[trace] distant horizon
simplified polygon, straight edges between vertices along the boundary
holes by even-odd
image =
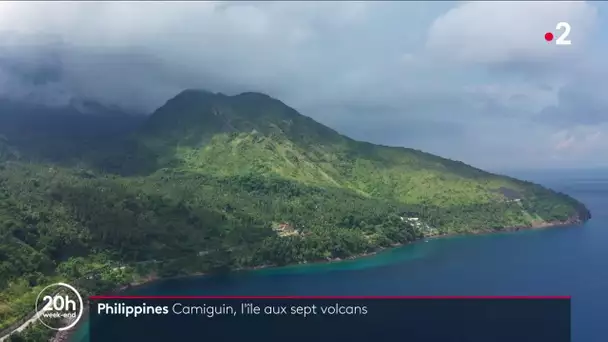
[[[536,183],[547,185],[547,182],[555,181],[584,180],[590,179],[597,180],[601,179],[608,181],[608,167],[601,168],[557,168],[535,169],[516,169],[498,171],[496,170],[486,170],[490,172]]]

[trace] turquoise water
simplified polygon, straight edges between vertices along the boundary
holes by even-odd
[[[383,252],[373,256],[327,264],[302,265],[235,273],[227,276],[197,277],[153,283],[136,290],[136,294],[193,295],[572,295],[573,342],[608,342],[608,326],[605,322],[605,314],[608,303],[608,217],[608,183],[603,179],[585,180],[572,177],[552,179],[548,185],[573,195],[589,207],[594,217],[582,227],[565,227],[489,235],[443,238],[422,242]],[[80,342],[87,340],[85,326],[74,339]]]

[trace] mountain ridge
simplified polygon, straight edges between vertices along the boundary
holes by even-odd
[[[121,120],[97,121],[90,115],[81,116],[78,124],[60,121],[47,125],[21,118],[17,126],[34,133],[23,137],[10,131],[0,142],[0,331],[27,314],[40,289],[59,281],[76,284],[83,295],[104,293],[123,285],[147,279],[152,275],[160,277],[349,258],[433,236],[504,231],[557,224],[577,224],[591,218],[586,206],[571,197],[529,182],[492,174],[465,164],[412,149],[381,146],[353,140],[297,112],[280,101],[263,94],[248,93],[232,96],[190,90],[168,101],[147,120],[131,120],[123,127],[112,127]],[[109,129],[91,139],[85,134],[61,134],[76,126],[95,132],[102,121]]]
[[[448,183],[452,181],[469,182],[470,188],[476,188],[471,182],[485,183],[496,190],[502,187],[510,187],[512,191],[521,191],[528,183],[508,177],[496,175],[455,160],[448,159],[410,148],[378,145],[368,142],[354,140],[299,113],[279,100],[262,93],[248,92],[230,96],[204,91],[186,90],[168,101],[152,114],[148,123],[143,125],[138,137],[142,143],[160,155],[165,152],[158,150],[157,146],[167,149],[167,141],[171,141],[176,150],[164,160],[171,160],[171,167],[178,165],[188,170],[230,175],[236,175],[249,172],[272,174],[312,185],[344,187],[362,194],[386,196],[389,192],[407,192],[407,187],[402,186],[406,173],[425,173],[425,182]],[[364,183],[373,182],[365,172],[375,173],[382,178],[379,184],[361,186],[356,179],[362,177]],[[471,196],[486,197],[499,198],[498,191],[478,191]],[[169,132],[176,130],[171,139],[159,138],[158,131]],[[420,203],[425,196],[418,196],[416,203]],[[456,191],[449,183],[445,189]],[[437,193],[444,191],[435,189]]]
[[[281,177],[316,186],[332,186],[344,188],[368,197],[375,196],[407,203],[425,203],[434,196],[441,197],[441,193],[449,193],[444,199],[459,197],[478,203],[510,199],[498,189],[503,189],[524,195],[533,183],[491,173],[456,160],[445,158],[411,148],[380,145],[352,139],[298,112],[280,100],[259,92],[245,92],[234,95],[228,95],[197,89],[186,89],[167,101],[138,125],[134,125],[125,138],[101,148],[102,153],[92,162],[78,158],[78,163],[102,170],[121,173],[126,165],[134,170],[131,174],[150,174],[166,168],[228,176],[242,175],[250,173]],[[427,196],[417,192],[423,192],[413,181],[423,182],[428,189],[436,192]],[[107,107],[93,102],[81,101],[83,106],[103,111]],[[5,139],[3,152],[11,151],[12,157],[16,154],[10,139]],[[399,193],[408,193],[413,196],[400,196]],[[150,167],[141,172],[141,165]]]
[[[106,106],[91,100],[74,100],[64,105],[58,106],[49,106],[37,103],[30,103],[7,99],[0,99],[0,135],[4,136],[7,143],[17,150],[23,159],[33,162],[78,162],[95,147],[103,144],[105,140],[113,139],[135,129],[145,117],[134,115],[112,106]]]

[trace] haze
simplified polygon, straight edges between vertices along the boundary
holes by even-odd
[[[73,98],[87,98],[148,114],[184,88],[199,88],[231,94],[254,90],[274,96],[309,116],[351,137],[376,143],[416,148],[490,169],[600,166],[608,166],[608,102],[607,40],[600,30],[606,27],[606,3],[594,2],[278,2],[268,3],[226,2],[0,2],[0,96],[59,105]],[[543,35],[563,20],[571,24],[570,47],[545,43]]]

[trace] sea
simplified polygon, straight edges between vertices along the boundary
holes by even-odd
[[[570,195],[585,203],[592,213],[593,218],[582,226],[570,226],[485,235],[449,237],[420,242],[382,252],[376,255],[334,263],[301,265],[241,272],[220,276],[203,276],[154,282],[140,288],[129,294],[144,295],[248,295],[385,296],[399,295],[419,296],[572,296],[572,342],[608,342],[608,171],[564,171],[537,171],[510,175],[537,182]],[[74,342],[89,341],[87,324],[83,324],[70,340]]]

